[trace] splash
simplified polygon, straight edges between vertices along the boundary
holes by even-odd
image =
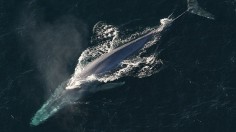
[[[163,64],[161,59],[158,58],[158,54],[156,50],[148,51],[160,40],[162,31],[171,24],[172,20],[173,19],[165,18],[160,20],[161,25],[156,27],[143,29],[143,31],[137,32],[129,36],[120,37],[119,33],[119,29],[112,25],[107,24],[102,22],[98,22],[93,29],[94,35],[91,40],[91,43],[97,42],[99,44],[93,47],[90,47],[84,51],[78,59],[78,63],[75,69],[75,71],[69,82],[68,87],[74,87],[70,85],[79,85],[82,81],[78,79],[80,73],[86,65],[102,55],[108,53],[114,49],[121,46],[150,32],[154,32],[154,36],[152,40],[151,40],[136,54],[122,61],[119,67],[117,67],[115,71],[111,71],[110,73],[106,74],[99,78],[95,76],[89,77],[85,81],[92,80],[97,80],[101,82],[105,82],[105,83],[113,81],[123,77],[130,76],[141,78],[150,76],[160,71]]]

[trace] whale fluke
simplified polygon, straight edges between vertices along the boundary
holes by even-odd
[[[198,0],[187,0],[188,7],[187,11],[189,12],[203,17],[214,20],[215,19],[214,16],[215,15],[213,15],[202,8],[200,7],[197,1]]]

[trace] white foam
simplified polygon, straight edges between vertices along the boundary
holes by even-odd
[[[131,76],[141,78],[149,76],[159,71],[159,69],[163,63],[162,62],[157,56],[156,53],[146,53],[146,50],[158,42],[161,36],[160,32],[163,31],[166,26],[172,22],[171,19],[165,18],[160,20],[161,25],[155,28],[148,28],[140,32],[137,32],[124,39],[119,38],[119,29],[111,25],[101,22],[98,23],[94,26],[93,31],[95,35],[91,41],[92,42],[98,42],[99,44],[93,47],[90,47],[83,52],[79,58],[78,61],[77,67],[75,68],[75,72],[71,78],[69,82],[70,82],[69,86],[79,84],[78,80],[77,79],[79,74],[86,65],[94,60],[101,55],[109,52],[115,48],[120,46],[147,33],[151,31],[155,33],[153,40],[149,41],[144,47],[144,48],[140,50],[138,54],[127,59],[122,61],[120,66],[114,71],[103,76],[98,78],[94,76],[91,76],[86,79],[91,80],[97,80],[103,82],[107,82],[116,80],[122,77],[129,76]],[[99,41],[104,39],[105,38],[109,38],[109,40],[103,41]]]

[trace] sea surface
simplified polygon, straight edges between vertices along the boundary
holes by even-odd
[[[173,17],[177,16],[187,9],[185,0],[59,0],[0,0],[0,132],[236,132],[236,0],[198,0],[200,6],[215,15],[215,20],[206,19],[189,13],[178,19],[161,37],[157,43],[159,52],[158,57],[163,62],[164,68],[150,77],[140,78],[130,76],[121,78],[117,81],[126,81],[125,85],[121,87],[96,93],[73,105],[64,108],[39,126],[31,126],[30,121],[35,113],[51,95],[57,86],[70,77],[73,73],[81,54],[86,48],[95,46],[103,40],[94,37],[94,25],[101,22],[119,29],[120,36],[124,38],[136,32],[141,32],[145,29],[160,25],[160,19],[167,17],[173,13]]]

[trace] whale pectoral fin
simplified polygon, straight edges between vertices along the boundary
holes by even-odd
[[[107,83],[102,85],[97,88],[97,91],[100,91],[107,90],[121,86],[125,84],[125,82],[120,82],[116,83]]]

